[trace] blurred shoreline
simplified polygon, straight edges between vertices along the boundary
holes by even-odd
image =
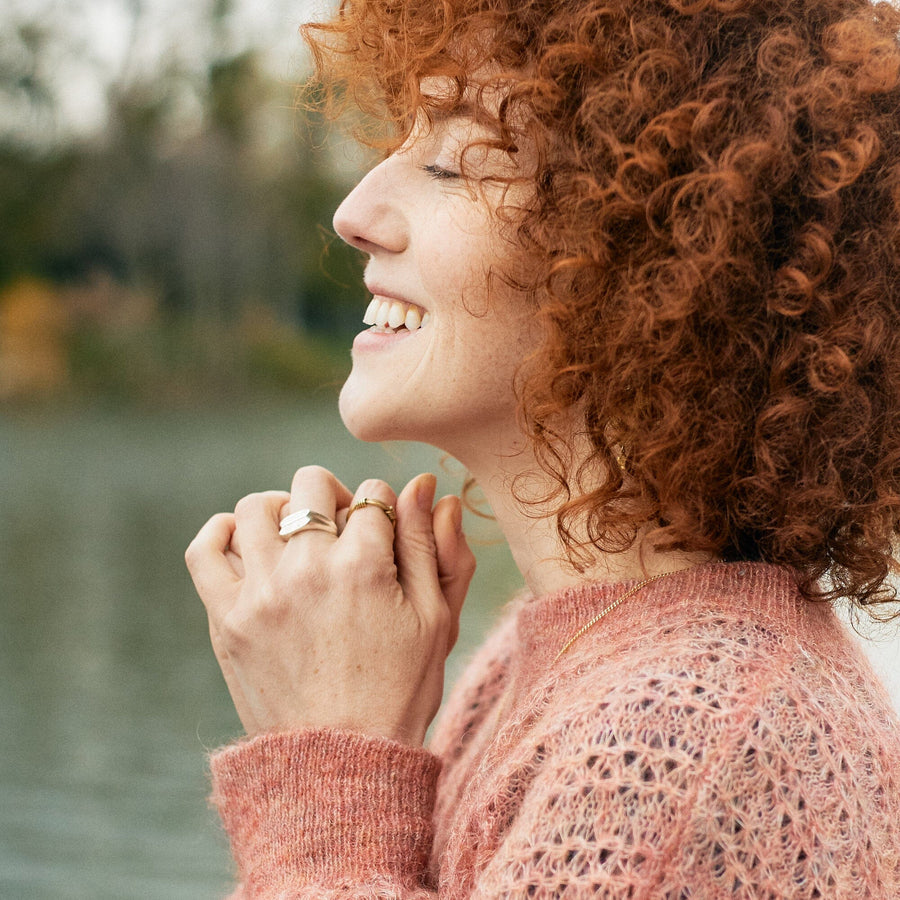
[[[16,280],[0,293],[0,409],[32,410],[109,403],[152,407],[187,407],[256,402],[259,398],[309,394],[334,397],[349,368],[349,337],[309,333],[281,320],[264,307],[245,309],[237,322],[227,323],[186,316],[164,316],[151,297],[118,284],[105,275],[88,285],[59,285],[29,277]]]

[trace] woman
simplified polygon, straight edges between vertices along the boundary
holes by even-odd
[[[448,0],[444,4],[346,0],[332,22],[305,28],[330,98],[352,102],[385,127],[368,138],[387,152],[335,213],[335,231],[365,254],[370,304],[339,405],[346,425],[361,440],[425,440],[459,458],[485,493],[528,587],[454,688],[428,750],[421,743],[442,698],[443,671],[473,567],[455,496],[434,503],[435,478],[420,474],[398,494],[376,479],[350,491],[324,468],[301,467],[289,491],[252,495],[205,525],[187,552],[188,564],[209,614],[213,644],[248,737],[213,756],[214,792],[243,880],[236,897],[492,897],[507,896],[888,898],[900,896],[900,726],[883,691],[825,600],[888,611],[900,497],[900,19],[893,7],[853,0]]]

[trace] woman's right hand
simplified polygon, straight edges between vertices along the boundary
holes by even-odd
[[[213,646],[247,734],[306,727],[339,727],[419,745],[442,699],[444,662],[458,635],[458,617],[476,563],[462,533],[460,500],[451,496],[434,505],[435,478],[430,473],[416,477],[396,496],[384,481],[365,481],[353,496],[327,469],[305,466],[296,473],[290,494],[275,492],[250,495],[238,503],[234,513],[215,516],[201,530],[186,552],[187,563],[209,615]],[[278,522],[290,511],[308,507],[345,524],[338,537],[319,531],[303,531],[286,541],[278,535]],[[365,496],[396,508],[396,534],[383,510],[364,506],[346,522],[346,510]]]

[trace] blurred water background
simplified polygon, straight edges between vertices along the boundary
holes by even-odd
[[[348,347],[365,305],[357,263],[330,235],[331,212],[364,163],[351,143],[293,104],[305,70],[295,26],[318,12],[309,3],[266,0],[6,0],[0,11],[0,378],[0,896],[1,900],[216,899],[227,891],[232,868],[217,822],[206,806],[205,752],[240,733],[207,639],[205,616],[182,564],[183,549],[204,520],[250,491],[287,486],[295,467],[314,461],[331,466],[350,487],[375,474],[399,486],[419,470],[439,471],[441,491],[459,490],[460,479],[428,448],[361,446],[344,432],[335,407],[336,388],[349,366]],[[480,541],[478,571],[448,674],[451,681],[518,580],[503,546],[490,542],[490,527],[469,519]],[[900,706],[900,642],[892,629],[867,648]]]

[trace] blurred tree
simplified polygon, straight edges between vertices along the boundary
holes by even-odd
[[[23,279],[6,289],[0,296],[0,400],[16,399],[20,396],[51,395],[63,390],[68,386],[69,373],[64,350],[64,335],[67,325],[65,311],[52,287],[31,279]]]
[[[0,135],[4,142],[21,142],[27,132],[36,131],[51,134],[55,114],[54,94],[44,61],[48,52],[49,32],[44,24],[33,21],[14,20],[6,23],[3,40],[0,44],[0,122],[3,126]]]
[[[363,304],[355,254],[330,237],[330,218],[352,175],[346,161],[336,163],[334,140],[316,114],[292,110],[294,88],[270,73],[259,50],[244,47],[229,52],[231,0],[213,0],[206,6],[209,57],[204,66],[186,67],[176,54],[149,76],[128,63],[140,44],[146,8],[142,0],[120,0],[129,18],[129,55],[106,91],[106,128],[89,139],[45,140],[43,144],[4,127],[0,134],[0,287],[30,273],[60,283],[94,283],[98,271],[155,298],[166,322],[201,322],[205,341],[221,344],[221,364],[232,358],[234,334],[251,310],[269,309],[268,320],[329,337],[348,335],[360,318]],[[0,52],[0,115],[19,104],[55,115],[53,86],[43,77],[48,67],[44,55],[62,39],[40,24],[19,22],[16,50]]]

